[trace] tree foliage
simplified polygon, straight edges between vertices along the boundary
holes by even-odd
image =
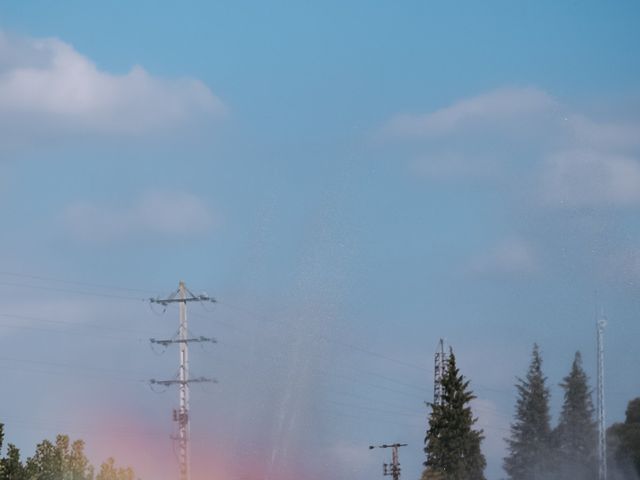
[[[507,440],[508,455],[504,460],[504,468],[510,479],[517,480],[537,480],[542,478],[544,474],[550,470],[551,436],[549,405],[549,391],[546,385],[546,379],[542,372],[542,361],[538,346],[534,345],[532,355],[532,359],[525,379],[519,378],[516,385],[518,396],[514,421],[511,425],[510,436]]]
[[[26,480],[26,472],[20,458],[20,451],[14,444],[9,443],[7,447],[7,452],[6,456],[0,460],[0,480]]]
[[[130,467],[124,468],[120,468],[116,467],[114,458],[110,458],[103,462],[100,468],[98,475],[96,476],[96,480],[135,480],[135,475],[133,471]]]
[[[58,435],[54,442],[45,440],[38,444],[33,455],[23,464],[20,458],[20,451],[12,444],[8,444],[6,455],[0,459],[0,480],[94,480],[94,468],[90,463],[84,452],[85,443],[81,440],[71,441],[67,435]],[[110,458],[101,465],[100,472],[95,476],[95,480],[134,480],[136,475],[130,467],[124,468],[116,467],[114,458]],[[4,434],[4,425],[0,422],[0,452],[3,446]]]
[[[594,409],[591,396],[591,391],[588,385],[588,378],[582,367],[582,360],[580,352],[576,352],[570,373],[565,377],[560,385],[564,391],[564,400],[558,424],[553,433],[553,443],[555,456],[554,461],[555,466],[554,470],[559,478],[570,480],[588,480],[596,478],[597,474],[596,455],[596,442],[597,438],[596,423],[594,419]]]
[[[614,479],[619,479],[636,478],[640,477],[640,396],[630,401],[627,407],[625,422],[613,424],[607,431],[608,449],[610,456],[610,464]]]
[[[24,467],[21,462],[19,449],[13,444],[9,443],[7,447],[7,452],[6,456],[0,459],[0,480],[26,480]],[[0,451],[2,450],[4,439],[4,424],[0,423]]]
[[[67,435],[58,435],[54,443],[46,439],[38,445],[33,456],[27,459],[26,466],[27,475],[29,479],[38,480],[93,480],[93,469],[85,455],[84,450],[84,442],[81,440],[77,440],[72,443]]]
[[[469,388],[469,383],[459,371],[456,365],[455,355],[450,351],[447,367],[442,380],[443,391],[441,404],[431,404],[432,410],[429,420],[429,426],[425,440],[425,452],[427,456],[423,478],[428,479],[455,480],[484,480],[485,458],[481,451],[482,431],[472,429],[477,420],[472,414],[470,403],[475,397]]]

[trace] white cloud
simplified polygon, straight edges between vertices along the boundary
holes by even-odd
[[[127,74],[117,75],[102,71],[89,59],[78,52],[70,45],[56,38],[17,38],[0,32],[0,125],[14,133],[18,132],[27,137],[52,131],[58,133],[76,133],[81,132],[119,134],[136,134],[174,127],[200,116],[218,115],[224,111],[223,103],[200,81],[192,78],[164,79],[152,76],[139,66],[134,66]]]
[[[575,143],[582,145],[587,145],[599,148],[618,150],[624,150],[636,147],[640,147],[640,123],[625,123],[597,122],[583,115],[577,114],[573,114],[567,117],[567,122],[571,131],[575,137]]]
[[[640,162],[635,158],[602,152],[583,150],[573,150],[551,154],[547,159],[544,165],[542,177],[542,198],[544,203],[569,207],[589,207],[601,205],[624,207],[640,205]]]
[[[144,194],[127,207],[117,208],[85,202],[76,203],[67,207],[62,217],[64,225],[74,238],[81,241],[96,242],[105,242],[152,234],[164,236],[192,236],[207,232],[214,224],[214,218],[209,208],[196,196],[183,192],[164,192],[152,191]]]
[[[438,180],[458,178],[474,178],[501,182],[506,188],[529,191],[528,178],[537,180],[532,190],[538,206],[565,208],[604,206],[623,207],[640,207],[640,122],[631,120],[601,120],[574,111],[542,90],[529,87],[499,89],[455,102],[439,110],[419,115],[396,115],[385,125],[384,130],[388,136],[406,140],[413,138],[424,140],[408,154],[415,159],[411,163],[412,171],[418,175]]]
[[[388,135],[402,137],[434,137],[449,134],[466,127],[473,126],[482,126],[488,123],[509,121],[550,111],[557,106],[555,100],[545,92],[534,88],[506,88],[496,90],[456,102],[449,106],[426,114],[399,114],[393,117],[384,128]]]
[[[536,255],[531,245],[522,239],[518,238],[510,238],[500,242],[484,254],[478,256],[471,261],[471,272],[477,274],[506,275],[515,275],[530,274],[536,272],[539,268],[539,263]]]

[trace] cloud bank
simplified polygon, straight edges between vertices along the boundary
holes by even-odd
[[[412,142],[413,156],[412,168],[417,174],[433,179],[472,177],[476,178],[499,177],[512,185],[523,185],[522,176],[532,180],[532,187],[540,205],[558,208],[575,208],[601,206],[614,207],[640,207],[640,122],[601,120],[576,111],[542,90],[531,87],[498,89],[454,102],[450,105],[434,111],[421,114],[399,114],[392,116],[382,129],[383,137],[390,141],[404,143]]]
[[[86,133],[132,135],[169,129],[201,117],[215,116],[224,113],[223,104],[204,83],[194,78],[165,79],[152,76],[140,66],[134,66],[127,74],[119,75],[100,70],[91,60],[77,51],[70,45],[56,38],[28,38],[11,36],[0,31],[0,124],[5,129],[28,136],[49,133]]]
[[[405,154],[412,173],[432,183],[456,183],[461,195],[467,199],[477,190],[490,190],[503,203],[512,223],[512,237],[505,239],[503,233],[495,232],[492,248],[470,255],[463,270],[468,273],[488,277],[527,278],[568,263],[569,257],[593,276],[593,265],[598,264],[598,275],[606,279],[618,276],[635,281],[639,278],[636,258],[630,240],[634,237],[628,220],[640,207],[640,120],[610,107],[607,115],[582,112],[542,90],[534,87],[510,87],[485,92],[470,98],[460,99],[431,112],[393,115],[381,128],[381,139],[389,146]]]

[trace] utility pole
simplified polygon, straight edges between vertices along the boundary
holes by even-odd
[[[383,463],[383,476],[392,476],[394,480],[399,480],[401,471],[399,460],[398,448],[400,447],[407,446],[407,444],[394,443],[389,445],[385,444],[377,446],[370,445],[368,449],[381,448],[392,448],[392,460],[391,464]]]
[[[598,360],[597,377],[597,410],[598,432],[598,480],[607,480],[606,426],[605,419],[605,405],[604,382],[604,329],[607,323],[606,319],[603,315],[599,315],[596,319],[597,339],[597,356]]]
[[[150,302],[166,306],[172,303],[179,303],[179,325],[178,338],[163,340],[150,339],[150,343],[165,346],[173,344],[179,344],[179,370],[178,379],[168,380],[150,380],[151,384],[167,386],[178,385],[179,389],[179,410],[173,409],[173,420],[178,424],[178,435],[172,439],[177,440],[179,448],[178,454],[179,460],[180,480],[190,480],[190,448],[189,444],[190,430],[189,401],[189,384],[194,383],[215,383],[216,381],[212,379],[201,377],[190,379],[189,374],[188,343],[194,343],[207,342],[216,343],[216,339],[204,337],[188,338],[187,317],[187,302],[201,302],[206,301],[215,302],[215,300],[206,295],[195,295],[186,288],[185,283],[180,280],[178,290],[169,297],[164,299],[151,298]]]

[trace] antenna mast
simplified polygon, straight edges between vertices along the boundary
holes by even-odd
[[[435,354],[434,363],[434,396],[433,405],[441,405],[442,401],[443,388],[442,387],[442,379],[445,373],[448,360],[444,347],[444,341],[441,337],[439,341],[438,347]]]
[[[215,302],[215,300],[206,295],[194,295],[186,287],[184,282],[180,281],[178,289],[173,295],[165,299],[150,298],[150,302],[166,306],[171,303],[179,303],[179,331],[177,339],[163,340],[150,339],[150,343],[165,346],[172,344],[179,344],[179,374],[177,380],[150,380],[151,384],[167,386],[179,385],[179,409],[173,411],[173,419],[178,425],[178,436],[171,438],[178,441],[179,448],[180,480],[190,480],[190,449],[189,445],[190,429],[189,402],[189,383],[215,383],[215,380],[203,377],[189,379],[188,343],[208,342],[216,343],[215,339],[206,337],[188,338],[187,317],[187,302],[200,301],[206,301]]]
[[[604,316],[601,314],[596,320],[597,336],[597,355],[598,359],[597,378],[597,410],[598,432],[598,480],[607,480],[607,464],[606,441],[605,406],[604,381],[604,332],[607,322]]]

